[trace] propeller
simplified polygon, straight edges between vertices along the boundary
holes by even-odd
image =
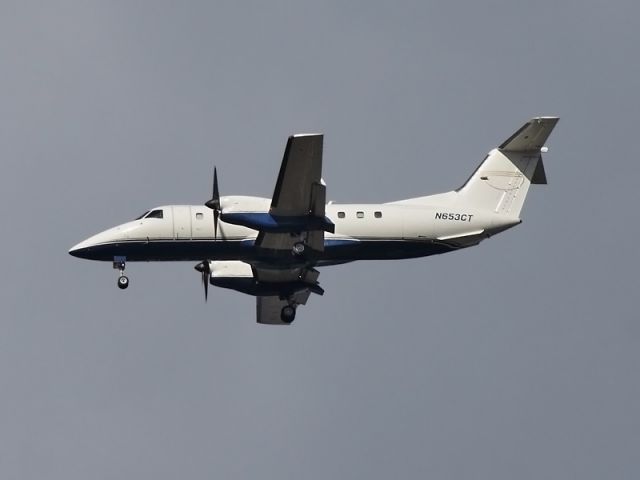
[[[202,283],[204,288],[205,296],[205,302],[207,301],[208,295],[208,290],[211,272],[210,265],[209,261],[205,260],[198,264],[194,267],[197,271],[201,272],[202,279]]]
[[[204,205],[213,210],[214,226],[214,239],[217,240],[217,236],[218,224],[221,211],[221,207],[219,191],[218,187],[217,170],[214,166],[213,187],[212,198],[204,204]]]

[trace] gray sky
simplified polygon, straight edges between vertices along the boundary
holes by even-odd
[[[640,477],[640,327],[635,300],[638,293],[638,147],[640,8],[633,1],[371,2],[0,2],[0,210],[3,221],[0,341],[0,477],[4,479],[241,479],[412,478],[537,479],[541,478],[634,479]],[[427,259],[351,264],[321,271],[325,297],[313,298],[290,329],[256,326],[253,299],[234,292],[214,289],[206,305],[192,263],[127,265],[132,287],[119,292],[111,265],[70,258],[67,248],[93,233],[129,219],[155,204],[204,202],[209,198],[212,164],[219,166],[221,193],[271,195],[287,135],[307,131],[325,132],[325,176],[330,200],[385,202],[459,187],[483,157],[533,115],[560,115],[561,121],[550,140],[546,164],[550,185],[531,189],[520,226],[469,250]]]

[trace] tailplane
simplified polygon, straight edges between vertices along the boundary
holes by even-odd
[[[542,159],[542,153],[546,152],[544,145],[546,141],[559,119],[555,117],[538,117],[530,120],[497,148],[491,151],[465,184],[457,192],[460,200],[475,207],[514,217],[519,217],[526,195],[531,184],[547,184],[546,175]]]

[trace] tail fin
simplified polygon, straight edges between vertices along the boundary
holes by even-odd
[[[497,148],[491,151],[465,184],[457,192],[466,201],[479,208],[491,210],[497,213],[518,217],[522,208],[530,184],[547,184],[546,177],[541,153],[545,152],[544,144],[558,121],[558,117],[538,117],[532,119],[524,125],[502,144]]]

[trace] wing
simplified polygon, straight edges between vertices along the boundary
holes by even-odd
[[[258,296],[256,303],[257,322],[261,324],[280,325],[284,325],[287,324],[281,320],[281,311],[287,304],[286,300],[282,300],[277,296]]]
[[[280,299],[278,296],[258,296],[256,304],[257,322],[261,324],[278,325],[286,325],[292,323],[289,321],[284,321],[281,315],[282,309],[288,305],[288,301]],[[306,297],[308,298],[310,292],[306,291]],[[306,304],[306,299],[303,300]]]
[[[257,309],[257,322],[263,324],[283,325],[291,323],[293,317],[286,321],[282,316],[283,307],[292,306],[295,311],[298,305],[305,305],[311,293],[324,294],[317,281],[319,274],[316,269],[306,268],[253,268],[254,278],[258,285],[263,285],[270,294],[258,296],[256,305]]]
[[[264,249],[290,252],[294,244],[302,239],[291,234],[300,234],[303,240],[313,251],[322,252],[324,248],[324,229],[332,230],[333,224],[328,225],[325,218],[326,188],[321,178],[322,168],[323,134],[303,134],[289,137],[276,184],[269,213],[274,217],[281,219],[296,219],[302,227],[296,227],[292,232],[261,232],[256,239],[256,246]]]
[[[326,188],[321,179],[322,167],[323,135],[318,134],[292,136],[288,140],[275,188],[269,213],[281,226],[278,231],[261,230],[254,245],[263,251],[263,260],[257,265],[253,265],[254,278],[257,284],[265,286],[265,293],[257,297],[257,322],[265,324],[289,324],[294,318],[283,318],[283,312],[286,307],[293,307],[294,315],[296,306],[306,304],[311,293],[323,294],[323,290],[318,284],[318,271],[311,267],[315,264],[314,255],[324,250],[324,230],[333,231],[333,224],[325,218]],[[302,241],[305,245],[304,257],[292,258],[292,251],[295,244]]]
[[[272,199],[270,214],[277,216],[302,216],[307,215],[311,212],[317,216],[324,216],[325,203],[324,198],[324,187],[321,180],[323,143],[323,134],[304,134],[289,137]]]
[[[289,233],[274,233],[260,232],[257,238],[255,245],[261,248],[278,251],[282,251],[283,254],[290,254],[295,243],[299,241],[298,236],[293,236]],[[320,231],[308,231],[301,233],[302,239],[306,245],[310,246],[315,252],[322,252],[324,249],[324,232]]]

